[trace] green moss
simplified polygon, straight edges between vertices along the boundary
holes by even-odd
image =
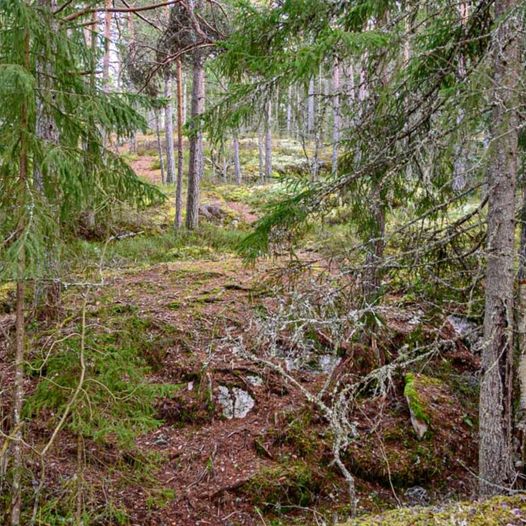
[[[412,373],[408,373],[405,377],[404,395],[407,399],[410,410],[414,417],[429,424],[430,424],[430,418],[426,412],[424,404],[418,392],[417,377]],[[420,376],[419,380],[421,380]]]
[[[315,501],[321,488],[321,478],[305,461],[285,462],[262,469],[243,487],[243,492],[252,499],[253,504],[269,511],[286,511],[288,507],[301,506],[309,506]]]
[[[505,526],[525,523],[526,519],[526,495],[518,495],[511,497],[496,497],[481,503],[471,502],[464,502],[451,504],[439,511],[435,508],[403,508],[375,516],[368,516],[355,519],[345,523],[345,526],[379,526],[383,525],[396,526],[452,526],[456,525],[475,526]]]

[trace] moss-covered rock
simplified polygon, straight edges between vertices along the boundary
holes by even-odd
[[[441,509],[435,507],[423,508],[419,507],[413,508],[403,508],[387,512],[380,515],[362,517],[347,522],[344,526],[481,526],[518,526],[526,523],[526,495],[519,495],[511,497],[496,497],[483,502],[463,502],[451,504]]]
[[[360,412],[365,418],[358,421],[359,437],[351,444],[347,453],[347,459],[355,474],[367,480],[378,482],[388,488],[392,484],[399,487],[408,487],[416,484],[437,487],[447,474],[464,471],[460,465],[474,465],[474,431],[466,422],[465,410],[448,385],[437,379],[417,374],[406,376],[403,395],[399,394],[387,400],[381,398],[360,401]],[[412,414],[417,416],[427,427],[425,435],[418,435],[411,424]]]
[[[283,511],[290,507],[309,506],[315,502],[322,486],[322,478],[315,468],[303,461],[285,461],[263,468],[248,482],[240,490],[249,497],[256,506],[271,511]]]

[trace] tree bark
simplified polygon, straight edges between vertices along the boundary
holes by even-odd
[[[271,101],[269,100],[267,104],[266,114],[265,131],[265,179],[268,180],[272,177],[272,116],[271,114],[272,108]]]
[[[177,99],[177,171],[175,209],[175,227],[178,229],[182,227],[182,197],[183,175],[184,166],[183,145],[183,126],[184,122],[183,109],[183,98],[182,75],[182,63],[180,57],[176,64]]]
[[[338,59],[336,59],[333,70],[333,84],[332,88],[333,94],[333,135],[332,140],[333,144],[332,159],[332,170],[333,174],[336,174],[338,170],[338,152],[340,137],[341,118],[340,113],[340,64]]]
[[[523,190],[523,197],[521,213],[521,229],[519,255],[518,284],[517,330],[518,346],[519,351],[518,368],[519,400],[519,405],[517,417],[517,429],[519,437],[519,456],[523,474],[524,474],[526,465],[526,186]]]
[[[204,73],[204,59],[198,49],[195,53],[193,63],[193,76],[192,91],[191,110],[192,124],[190,138],[187,207],[186,225],[188,229],[195,229],[198,225],[198,217],[200,194],[200,184],[203,168],[203,151],[202,132],[200,129],[199,117],[204,111],[205,90]]]
[[[111,48],[110,50],[111,38],[111,29],[112,13],[110,10],[112,6],[112,0],[105,0],[104,26],[104,44],[103,65],[103,69],[102,76],[104,89],[109,90],[110,70],[110,56]]]
[[[514,246],[515,218],[515,194],[517,171],[518,116],[518,85],[521,72],[518,9],[520,0],[498,0],[495,4],[496,17],[500,24],[495,33],[493,43],[493,84],[491,124],[492,141],[487,180],[488,184],[487,253],[484,328],[484,343],[481,362],[482,373],[480,391],[479,416],[480,433],[479,452],[479,492],[482,497],[502,493],[512,483],[513,475],[511,413],[513,326]]]
[[[264,145],[264,138],[262,132],[258,130],[258,150],[259,172],[259,177],[262,182],[265,178],[265,171],[264,166],[265,162]]]
[[[238,136],[236,131],[233,136],[233,147],[234,167],[235,181],[239,186],[242,182],[242,178],[240,161],[239,152],[239,141]]]
[[[292,86],[288,86],[287,96],[286,117],[286,128],[287,136],[290,136],[291,132],[292,120]]]
[[[169,99],[165,109],[165,130],[166,152],[166,184],[173,184],[175,179],[175,161],[174,140],[173,117],[172,83],[171,78],[168,73],[165,77],[164,92],[165,98]]]
[[[11,526],[20,526],[21,503],[22,499],[21,478],[23,462],[22,449],[22,420],[21,416],[24,396],[24,370],[25,348],[25,320],[24,316],[25,306],[25,247],[23,244],[18,255],[16,291],[16,318],[15,327],[16,331],[15,356],[15,375],[14,382],[12,431],[13,437],[13,470],[12,493]],[[19,163],[20,207],[21,211],[25,205],[24,199],[28,175],[28,148],[26,136],[29,125],[27,105],[23,103],[21,111],[20,125],[21,129]],[[25,67],[29,72],[30,66],[30,48],[29,33],[26,29],[24,47],[25,45]],[[22,233],[24,228],[22,223],[21,227]]]
[[[164,184],[165,182],[165,177],[164,160],[162,148],[161,135],[160,131],[159,112],[155,109],[155,117],[156,135],[158,152],[160,165],[161,177],[161,183]]]
[[[314,129],[315,113],[315,84],[314,77],[310,78],[308,87],[307,108],[307,133],[309,137],[312,135]]]

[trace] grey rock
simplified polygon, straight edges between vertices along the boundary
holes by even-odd
[[[218,402],[223,407],[223,414],[227,419],[238,418],[244,418],[255,405],[255,401],[249,393],[237,387],[229,388],[225,386],[219,386]]]
[[[430,497],[428,491],[424,488],[420,486],[413,486],[405,490],[404,494],[407,499],[409,504],[414,506],[419,505],[428,505],[430,501]]]

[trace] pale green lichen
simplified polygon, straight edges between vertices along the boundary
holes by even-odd
[[[497,497],[481,502],[459,502],[450,504],[441,509],[434,507],[426,507],[403,508],[372,516],[366,516],[354,519],[340,526],[461,526],[505,526],[522,524],[526,523],[526,494],[509,497]]]

